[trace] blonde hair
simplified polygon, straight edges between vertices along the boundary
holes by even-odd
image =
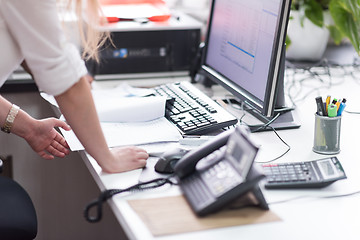
[[[100,6],[98,0],[61,0],[63,1],[67,1],[67,8],[75,11],[78,21],[78,25],[80,41],[80,44],[82,48],[82,56],[84,60],[92,59],[99,62],[99,49],[105,44],[107,40],[110,40],[110,33],[107,31],[100,31],[98,27],[106,22],[106,18],[103,17]]]

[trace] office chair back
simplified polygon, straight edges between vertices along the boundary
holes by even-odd
[[[16,182],[9,178],[0,175],[0,239],[13,240],[27,240],[34,239],[37,234],[37,218],[34,206],[29,196],[25,190]]]

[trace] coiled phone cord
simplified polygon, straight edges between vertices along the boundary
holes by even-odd
[[[167,178],[159,178],[155,179],[145,182],[139,183],[124,189],[110,189],[102,191],[98,198],[94,200],[88,204],[87,205],[84,210],[84,216],[87,221],[93,223],[98,222],[101,220],[102,216],[102,207],[104,202],[109,199],[113,196],[120,193],[134,191],[140,191],[144,190],[157,188],[162,186],[166,184],[174,185],[178,183],[171,180],[170,180],[172,176],[171,176]],[[92,217],[90,214],[90,210],[95,207],[96,209],[95,213]]]

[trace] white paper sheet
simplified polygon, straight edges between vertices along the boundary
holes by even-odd
[[[99,118],[101,122],[139,122],[150,121],[164,116],[165,112],[166,97],[142,97],[144,98],[134,97],[127,98],[119,97],[114,97],[102,96],[101,98],[97,97],[95,100],[95,104]]]
[[[160,142],[177,142],[182,138],[181,135],[174,125],[171,124],[166,118],[162,117],[155,120],[145,122],[129,123],[100,123],[105,136],[107,143],[109,147],[132,145],[137,145]],[[84,150],[84,148],[79,141],[75,135],[73,131],[67,131],[60,129],[70,147],[71,151]]]
[[[150,94],[154,91],[150,89],[134,88],[124,84],[112,89],[108,89],[92,90],[92,93],[99,118],[101,122],[140,122],[153,120],[164,116],[165,112],[166,97],[142,97]],[[42,97],[54,106],[59,107],[54,98],[54,97],[45,93],[41,93]]]

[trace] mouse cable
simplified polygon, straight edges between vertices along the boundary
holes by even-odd
[[[84,216],[87,221],[93,223],[98,222],[101,220],[102,216],[102,207],[104,202],[112,197],[117,194],[125,192],[143,191],[144,190],[157,188],[162,186],[166,184],[174,185],[178,184],[177,183],[171,180],[172,176],[165,178],[159,178],[155,179],[145,182],[139,183],[124,189],[111,189],[105,190],[100,193],[99,197],[88,204],[86,206],[84,210]],[[90,214],[90,210],[95,207],[96,209],[95,213],[92,217]]]

